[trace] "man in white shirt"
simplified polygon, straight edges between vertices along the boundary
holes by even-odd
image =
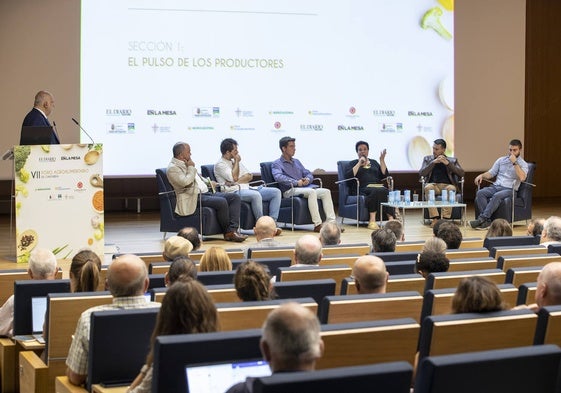
[[[214,166],[214,173],[219,183],[224,184],[220,189],[226,193],[239,193],[241,200],[250,203],[253,214],[256,220],[263,216],[263,201],[269,202],[269,215],[277,223],[281,200],[281,193],[279,189],[274,187],[262,187],[253,188],[248,184],[252,181],[253,176],[241,162],[241,157],[238,150],[238,142],[231,138],[227,138],[222,141],[220,147],[222,157]],[[280,235],[281,230],[277,227],[276,236]]]

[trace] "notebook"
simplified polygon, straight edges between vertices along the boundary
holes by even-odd
[[[187,393],[223,393],[229,389],[232,385],[245,381],[247,377],[257,377],[270,376],[271,372],[268,362],[261,360],[246,360],[226,363],[198,365],[189,365],[185,367],[188,388]]]

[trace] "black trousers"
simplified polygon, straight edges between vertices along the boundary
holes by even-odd
[[[377,219],[379,219],[380,213],[379,214],[380,207],[380,203],[388,201],[389,190],[384,187],[366,187],[360,189],[360,194],[365,196],[366,205],[368,212],[377,212]],[[385,218],[384,216],[383,220],[387,220],[389,214],[395,218],[395,212],[393,208],[386,208],[385,206],[384,211]]]
[[[223,193],[219,192],[214,194],[210,193],[199,194],[201,195],[203,207],[210,207],[216,211],[219,223],[224,233],[226,233],[238,230],[240,219],[241,199],[237,193]]]

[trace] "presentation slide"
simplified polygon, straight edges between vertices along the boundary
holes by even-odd
[[[417,171],[424,155],[431,154],[433,139],[444,138],[448,143],[448,155],[454,154],[454,91],[453,0],[286,0],[280,1],[258,0],[81,0],[81,102],[80,123],[96,143],[104,144],[104,176],[153,176],[156,168],[167,166],[172,155],[172,146],[179,141],[190,143],[193,160],[197,166],[215,163],[220,157],[219,142],[228,136],[238,141],[243,164],[252,172],[259,172],[259,162],[276,160],[280,155],[278,140],[284,136],[296,137],[296,156],[310,170],[336,171],[336,161],[356,158],[355,143],[362,139],[370,143],[370,157],[378,160],[381,149],[387,148],[386,162],[390,171]],[[82,132],[81,142],[92,143]]]

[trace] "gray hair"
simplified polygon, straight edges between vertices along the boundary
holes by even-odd
[[[324,223],[320,231],[320,238],[321,244],[325,246],[328,245],[335,245],[339,244],[341,235],[341,230],[338,224],[332,220],[328,222]]]
[[[31,252],[29,262],[29,269],[32,273],[34,277],[40,279],[44,279],[55,273],[57,268],[57,261],[56,257],[53,252],[47,249],[37,249]]]
[[[322,254],[322,248],[321,243],[317,237],[310,235],[304,235],[297,240],[295,246],[295,258],[297,263],[310,265],[314,265],[318,264],[321,258]]]
[[[550,216],[545,222],[543,229],[546,233],[547,238],[553,241],[561,241],[561,218],[557,216]]]
[[[130,254],[119,256],[119,257],[113,261],[108,270],[107,275],[107,281],[110,292],[115,297],[124,297],[137,296],[141,295],[144,289],[144,283],[148,276],[148,273],[146,265],[140,257]]]

